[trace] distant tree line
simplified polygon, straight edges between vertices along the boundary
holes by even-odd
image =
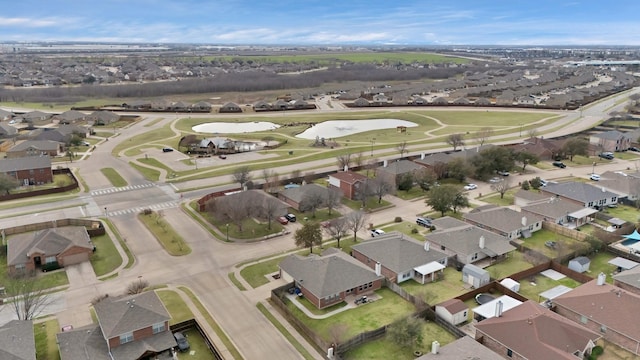
[[[306,73],[295,76],[284,76],[273,73],[258,71],[249,71],[221,74],[211,78],[183,79],[179,81],[130,84],[101,86],[94,84],[88,84],[72,87],[59,87],[12,89],[0,89],[0,102],[75,102],[88,97],[98,98],[102,97],[113,98],[141,98],[158,97],[176,94],[193,94],[218,92],[251,92],[269,90],[278,90],[312,88],[317,88],[329,83],[352,81],[400,81],[424,79],[445,79],[454,77],[461,74],[465,71],[473,71],[474,67],[412,68],[405,68],[400,70],[391,68],[380,68],[372,64],[349,64],[341,67]]]

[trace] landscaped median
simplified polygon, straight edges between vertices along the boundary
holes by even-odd
[[[173,256],[180,256],[190,254],[191,250],[182,237],[162,218],[162,214],[160,213],[149,210],[145,210],[144,212],[139,214],[138,217],[148,229],[156,238],[167,252],[169,254]]]

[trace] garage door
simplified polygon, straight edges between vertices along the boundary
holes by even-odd
[[[467,277],[467,283],[470,285],[474,286],[474,283],[475,279],[472,275],[468,274]]]
[[[89,257],[89,253],[77,253],[79,254],[75,254],[64,256],[63,261],[64,266],[68,266],[81,263],[81,262],[88,261]]]

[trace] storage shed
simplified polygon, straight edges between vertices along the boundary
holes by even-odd
[[[519,292],[520,288],[520,283],[510,278],[506,278],[501,281],[500,280],[500,284],[512,291],[517,292]]]
[[[490,282],[490,274],[485,270],[479,267],[472,264],[466,264],[462,270],[462,281],[476,288],[480,287]]]
[[[580,273],[582,273],[588,271],[590,266],[590,259],[586,257],[582,256],[573,259],[569,261],[568,268]]]
[[[436,305],[435,310],[436,314],[449,323],[453,325],[457,325],[466,322],[468,319],[468,306],[462,301],[456,298],[454,298]]]

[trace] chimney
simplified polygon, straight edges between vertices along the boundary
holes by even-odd
[[[521,220],[521,223],[523,227],[527,225],[527,219],[524,215]]]
[[[434,340],[432,343],[432,351],[431,349],[432,354],[437,354],[439,353],[439,349],[440,345],[438,341]]]
[[[500,317],[502,316],[503,308],[503,304],[500,300],[496,302],[495,317]]]
[[[375,272],[377,276],[381,276],[381,263],[379,262],[378,261],[375,265]]]
[[[383,163],[383,167],[387,167],[388,165],[388,160],[384,160]]]
[[[424,248],[424,250],[428,252],[430,247],[430,245],[429,241],[425,241]]]
[[[600,286],[604,285],[606,280],[606,275],[602,272],[598,274],[597,281],[596,285]]]
[[[419,157],[423,160],[425,157],[425,153],[421,153],[421,157]]]
[[[343,171],[346,172],[349,170],[348,165],[344,165]]]
[[[484,236],[481,236],[479,240],[479,247],[482,249],[486,248],[485,247],[485,240]]]

